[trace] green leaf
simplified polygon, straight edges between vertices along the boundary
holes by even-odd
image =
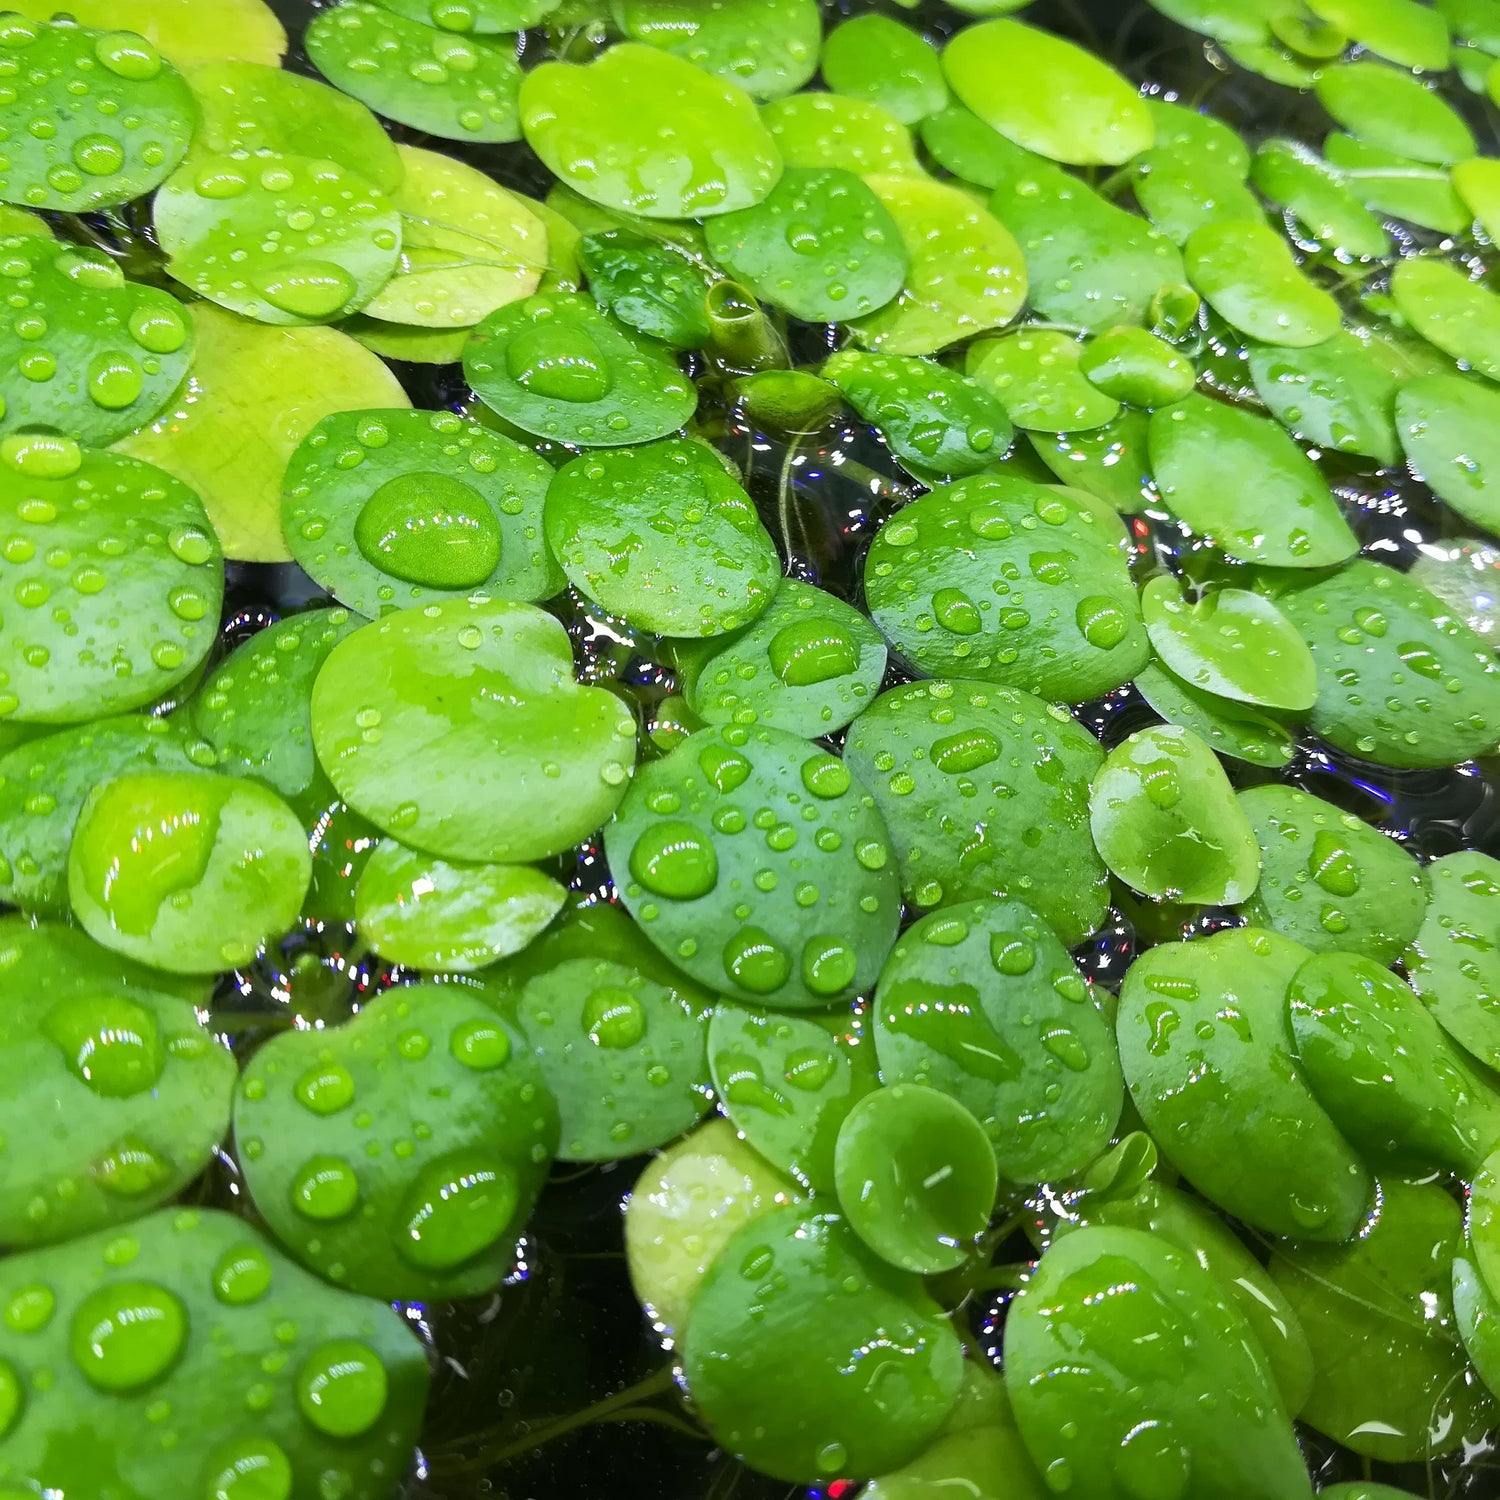
[[[330,654],[313,686],[312,721],[318,760],[349,805],[402,842],[442,858],[486,862],[530,861],[558,853],[606,822],[622,795],[635,758],[635,724],[624,704],[607,690],[575,683],[571,648],[563,626],[538,609],[475,595],[396,612],[347,636]],[[451,690],[458,677],[468,684],[462,697]]]
[[[1297,1066],[1285,1002],[1287,988],[1309,952],[1298,944],[1269,932],[1247,927],[1150,949],[1131,965],[1120,994],[1118,1037],[1125,1077],[1137,1109],[1163,1154],[1208,1201],[1253,1227],[1299,1239],[1346,1240],[1355,1233],[1368,1212],[1374,1186],[1367,1168],[1339,1133]]]
[[[388,1307],[329,1288],[274,1252],[244,1220],[216,1211],[164,1210],[120,1232],[107,1231],[61,1246],[8,1257],[0,1271],[0,1303],[8,1312],[0,1332],[0,1363],[25,1402],[6,1436],[6,1474],[29,1496],[35,1486],[82,1496],[186,1495],[243,1490],[246,1474],[268,1494],[312,1493],[331,1482],[349,1500],[383,1500],[416,1441],[428,1385],[427,1353],[402,1316]]]
[[[958,1396],[964,1362],[958,1336],[914,1276],[897,1271],[871,1255],[842,1219],[833,1214],[809,1215],[805,1205],[789,1204],[761,1215],[739,1229],[714,1261],[696,1294],[682,1352],[686,1386],[717,1442],[761,1471],[795,1483],[826,1483],[831,1476],[866,1477],[889,1470],[915,1457],[937,1432]],[[861,1379],[849,1379],[851,1364],[860,1370]]]
[[[1006,1386],[1026,1447],[1053,1492],[1062,1486],[1093,1496],[1262,1494],[1292,1497],[1311,1496],[1310,1481],[1268,1364],[1246,1320],[1211,1275],[1190,1256],[1153,1234],[1129,1228],[1090,1225],[1055,1241],[1006,1314],[1004,1336]]]
[[[1087,822],[1088,788],[1104,754],[1092,736],[1065,713],[1030,694],[973,681],[940,680],[902,685],[881,694],[850,730],[844,750],[849,766],[871,789],[891,834],[906,900],[922,910],[994,894],[1025,901],[1069,944],[1079,943],[1102,921],[1107,903],[1107,874],[1094,850]]]
[[[898,942],[881,975],[875,1003],[875,1042],[884,1081],[920,1084],[951,1095],[982,1123],[993,1146],[1002,1178],[1024,1185],[1064,1177],[1081,1169],[1103,1149],[1119,1120],[1123,1092],[1118,1057],[1107,1021],[1058,936],[1023,902],[985,899],[945,907],[919,920]]]
[[[1300,1419],[1357,1453],[1389,1463],[1422,1462],[1472,1441],[1495,1420],[1495,1408],[1469,1367],[1455,1325],[1451,1292],[1453,1261],[1462,1244],[1461,1210],[1443,1188],[1383,1179],[1381,1209],[1367,1233],[1343,1246],[1304,1245],[1280,1247],[1271,1260],[1271,1273],[1295,1308],[1313,1351],[1316,1372],[1312,1394]]]

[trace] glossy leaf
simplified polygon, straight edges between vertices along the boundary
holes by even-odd
[[[1370,1207],[1373,1185],[1368,1170],[1333,1124],[1298,1067],[1285,1002],[1286,990],[1309,952],[1292,941],[1259,929],[1234,929],[1189,942],[1156,946],[1133,963],[1121,991],[1118,1027],[1121,1060],[1131,1097],[1164,1156],[1212,1203],[1253,1227],[1299,1239],[1343,1241],[1355,1233]]]

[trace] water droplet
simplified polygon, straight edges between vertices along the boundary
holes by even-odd
[[[165,1060],[156,1014],[122,995],[97,995],[81,994],[55,1003],[43,1019],[43,1030],[62,1053],[69,1071],[102,1098],[127,1098],[153,1088],[160,1077]]]
[[[689,900],[701,897],[714,889],[719,875],[718,860],[712,842],[693,825],[679,820],[667,820],[647,828],[637,840],[630,854],[630,871],[637,881],[654,894],[676,900]]]
[[[634,1046],[640,1042],[646,1030],[647,1022],[645,1010],[636,996],[622,986],[608,985],[594,989],[585,1000],[582,1019],[584,1027],[591,1041],[603,1048],[622,1049]]]
[[[783,986],[790,974],[791,964],[788,955],[764,930],[753,926],[740,928],[726,943],[723,958],[726,972],[738,985],[754,994],[770,994]]]
[[[595,342],[581,329],[549,322],[527,327],[510,340],[505,354],[508,377],[530,392],[546,399],[575,403],[592,403],[604,399],[614,384],[607,360]]]
[[[332,1063],[316,1065],[305,1071],[298,1079],[293,1089],[294,1095],[303,1106],[315,1114],[322,1116],[331,1115],[347,1107],[354,1098],[355,1086],[353,1077],[342,1064]]]
[[[259,1300],[270,1288],[273,1270],[269,1255],[259,1246],[249,1241],[227,1249],[219,1258],[213,1274],[214,1294],[219,1301],[231,1306],[244,1306]]]
[[[450,1036],[450,1051],[457,1060],[476,1071],[490,1071],[507,1063],[512,1051],[509,1035],[498,1023],[479,1019],[457,1025]]]
[[[98,1390],[119,1394],[137,1390],[164,1376],[178,1360],[187,1337],[187,1313],[181,1301],[168,1289],[145,1281],[123,1280],[106,1283],[85,1297],[75,1310],[70,1329],[70,1351],[82,1375]]]
[[[362,555],[374,566],[398,579],[425,587],[457,590],[475,587],[487,580],[498,566],[503,545],[497,515],[480,494],[469,485],[439,472],[421,472],[399,475],[379,487],[364,504],[354,524],[355,541]]]
[[[418,1267],[436,1272],[455,1268],[494,1245],[508,1227],[519,1203],[520,1186],[513,1169],[504,1162],[480,1152],[466,1149],[452,1152],[424,1164],[405,1193],[396,1214],[395,1245],[404,1259]]]
[[[285,1453],[277,1443],[264,1437],[248,1437],[234,1440],[214,1451],[208,1466],[210,1475],[205,1500],[289,1500],[293,1484],[293,1472]]]
[[[937,590],[932,596],[933,610],[938,623],[954,634],[969,636],[979,633],[983,625],[979,611],[967,594],[955,588],[948,587]]]
[[[851,635],[841,627],[825,620],[814,619],[794,622],[779,629],[769,644],[768,653],[772,670],[783,684],[793,687],[810,687],[854,672],[859,664],[859,649]]]
[[[358,1178],[349,1163],[337,1156],[318,1154],[307,1159],[294,1177],[290,1189],[291,1200],[294,1208],[305,1217],[321,1221],[335,1221],[348,1215],[355,1208],[360,1192]]]
[[[387,1376],[379,1357],[366,1346],[354,1340],[340,1339],[321,1344],[310,1353],[299,1372],[296,1384],[298,1405],[309,1424],[330,1437],[351,1438],[368,1431],[384,1410],[387,1393]]]

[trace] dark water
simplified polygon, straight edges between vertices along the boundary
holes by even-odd
[[[575,1429],[524,1452],[543,1429],[650,1376],[665,1360],[630,1292],[622,1255],[620,1207],[641,1163],[625,1162],[593,1168],[559,1168],[540,1204],[510,1281],[491,1299],[407,1312],[431,1347],[435,1380],[420,1462],[401,1493],[410,1500],[462,1500],[491,1494],[522,1500],[767,1500],[796,1492],[743,1469],[696,1433],[669,1396]],[[892,510],[921,491],[870,430],[846,424],[791,443],[753,430],[709,384],[700,420],[737,464],[792,573],[859,604],[859,561],[872,533]],[[1110,56],[1132,76],[1209,106],[1253,139],[1273,132],[1317,140],[1327,124],[1315,104],[1218,63],[1198,42],[1141,5],[1044,0],[1027,15]],[[1355,812],[1426,859],[1469,846],[1500,856],[1500,765],[1401,773],[1361,763],[1307,737],[1279,777]],[[245,1052],[293,1013],[333,1022],[350,1014],[367,994],[406,977],[352,953],[350,930],[331,923],[324,932],[297,934],[254,971],[233,976],[217,997],[220,1022]],[[1474,534],[1403,472],[1379,472],[1342,458],[1324,465],[1369,555],[1404,568],[1450,539]],[[614,686],[636,709],[644,731],[673,680],[659,643],[566,597],[551,606],[569,626],[583,675]],[[327,600],[296,566],[231,565],[222,640],[224,652],[283,615]],[[1077,954],[1087,973],[1116,987],[1141,939],[1208,931],[1237,919],[1223,911],[1143,912],[1123,899],[1107,925]],[[1487,1450],[1374,1475],[1431,1497],[1500,1495],[1500,1478]],[[519,191],[544,194],[550,177],[523,144],[487,148],[432,140],[397,127],[393,134],[467,159]],[[1076,711],[1108,746],[1156,718],[1134,690],[1124,689]],[[457,367],[395,366],[415,405],[465,409],[471,398]],[[1195,565],[1170,518],[1144,504],[1140,572]],[[1362,1462],[1306,1431],[1307,1456],[1321,1482],[1366,1476]],[[961,20],[934,3],[912,12],[859,0],[826,5],[831,15],[885,8],[939,37]],[[784,330],[795,360],[813,362],[837,344],[837,331],[802,325]],[[609,890],[602,852],[587,846],[562,863],[579,889]],[[976,1348],[998,1347],[1004,1296],[970,1310]],[[203,1197],[245,1211],[227,1155],[201,1187]],[[295,38],[319,3],[272,0]],[[1021,1236],[997,1249],[998,1263],[1028,1258],[1029,1243]],[[362,839],[335,822],[329,840],[356,855]],[[1493,112],[1474,104],[1475,128],[1494,142]],[[1230,776],[1247,785],[1270,774],[1231,761]],[[295,46],[288,66],[311,72]],[[541,34],[527,40],[528,55],[546,45]],[[149,270],[149,243],[138,254]]]

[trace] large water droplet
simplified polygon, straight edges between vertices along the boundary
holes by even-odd
[[[94,1388],[116,1394],[138,1390],[165,1375],[179,1359],[187,1337],[187,1313],[180,1299],[168,1289],[145,1281],[115,1281],[95,1289],[78,1305],[70,1326],[70,1351],[79,1370]]]
[[[719,871],[717,856],[711,841],[693,825],[679,820],[667,820],[648,827],[637,840],[630,854],[630,871],[637,881],[654,894],[676,900],[691,900],[707,894],[717,883]]]
[[[295,1175],[290,1188],[291,1201],[297,1212],[307,1218],[322,1221],[338,1220],[348,1215],[357,1204],[360,1189],[357,1176],[348,1162],[337,1156],[318,1154],[307,1159]]]
[[[518,333],[506,347],[506,367],[510,378],[532,393],[547,399],[579,403],[599,402],[609,391],[613,383],[607,360],[595,342],[583,330],[553,323],[536,324]]]
[[[470,485],[440,472],[402,474],[380,486],[367,500],[355,521],[355,541],[361,553],[372,565],[397,578],[426,587],[458,590],[478,586],[492,575],[501,558],[502,540],[498,519],[492,507]]]
[[[825,620],[812,619],[790,623],[778,630],[769,644],[768,653],[772,669],[783,684],[795,687],[808,687],[852,673],[859,665],[859,649],[851,635],[841,627]]]
[[[1354,895],[1360,887],[1359,866],[1347,847],[1347,842],[1331,830],[1319,830],[1315,836],[1308,869],[1317,884],[1332,895],[1346,897]]]
[[[359,289],[356,280],[338,264],[315,260],[301,260],[262,277],[258,283],[259,290],[271,305],[296,317],[312,320],[325,320],[340,314],[356,296]]]
[[[588,995],[583,1008],[582,1021],[589,1039],[600,1047],[617,1050],[632,1047],[641,1041],[647,1026],[646,1012],[638,998],[622,985],[605,985],[597,988]]]
[[[303,1415],[315,1429],[333,1438],[352,1438],[368,1430],[379,1417],[385,1406],[388,1382],[385,1370],[376,1353],[355,1340],[340,1339],[324,1343],[310,1352],[297,1377],[297,1399]]]
[[[219,1258],[213,1274],[213,1292],[219,1301],[231,1306],[243,1306],[255,1302],[269,1290],[273,1272],[271,1259],[263,1248],[249,1241],[227,1249]]]
[[[62,1053],[69,1071],[100,1097],[124,1099],[152,1088],[160,1077],[166,1059],[155,1013],[122,995],[83,995],[73,996],[55,1003],[43,1018],[43,1031]]]
[[[395,1243],[402,1257],[419,1268],[443,1272],[464,1263],[496,1243],[511,1221],[519,1201],[519,1185],[513,1169],[503,1161],[469,1148],[449,1153],[424,1164],[403,1196],[396,1215]]]

